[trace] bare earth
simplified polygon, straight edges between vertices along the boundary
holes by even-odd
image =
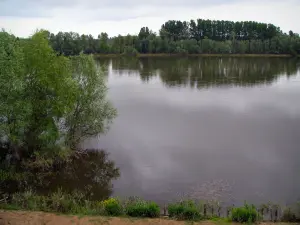
[[[196,223],[181,221],[177,221],[166,219],[138,219],[124,218],[102,217],[94,217],[84,216],[84,217],[64,215],[58,215],[50,213],[38,212],[16,211],[0,211],[0,225],[127,225],[131,224],[138,225],[150,225],[154,224],[159,225],[185,225],[189,224],[208,225],[224,225],[229,223],[219,222],[204,221],[202,222]],[[271,223],[260,223],[263,225],[276,225]],[[286,225],[283,223],[275,223],[278,225]]]

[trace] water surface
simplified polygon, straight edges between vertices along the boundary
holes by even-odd
[[[271,201],[279,203],[295,202],[300,195],[300,83],[299,62],[293,59],[261,58],[214,58],[173,58],[111,59],[100,60],[99,63],[107,66],[108,74],[109,98],[118,110],[118,115],[108,133],[104,136],[90,140],[86,146],[105,149],[120,168],[121,176],[114,184],[114,194],[118,196],[138,196],[161,202],[168,202],[183,196],[201,199],[219,199],[226,202],[240,203],[244,200],[255,203]]]

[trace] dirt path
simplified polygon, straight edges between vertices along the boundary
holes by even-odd
[[[142,219],[120,218],[101,217],[99,216],[95,217],[91,217],[87,216],[83,217],[63,215],[58,215],[50,213],[37,212],[17,211],[0,211],[0,225],[133,225],[131,224],[138,225],[185,225],[189,224],[210,225],[224,225],[229,223],[216,222],[204,221],[199,223],[195,223],[182,221],[177,221],[166,219]],[[262,223],[262,225],[274,225],[271,223]],[[285,225],[282,223],[276,223],[276,225]]]

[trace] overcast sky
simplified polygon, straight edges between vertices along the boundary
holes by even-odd
[[[285,32],[292,30],[300,34],[300,0],[286,0],[282,1],[276,0],[171,0],[151,0],[147,1],[139,0],[0,0],[0,27],[19,36],[29,36],[37,29],[43,28],[55,33],[59,31],[74,31],[80,33],[91,34],[95,36],[102,32],[107,32],[109,36],[132,34],[137,34],[142,26],[147,26],[154,31],[157,32],[162,24],[169,19],[186,20],[201,18],[207,19],[234,20],[252,20],[261,22],[272,23],[280,27]]]

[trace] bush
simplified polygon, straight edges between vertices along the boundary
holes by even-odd
[[[63,193],[61,190],[57,190],[59,191],[55,192],[49,196],[48,200],[48,204],[51,211],[63,213],[70,213],[72,212],[77,213],[77,210],[75,210],[79,205],[75,199],[71,199],[73,198],[67,194]]]
[[[184,201],[182,202],[181,202],[173,204],[169,204],[168,207],[169,216],[177,219],[186,220],[198,220],[203,218],[202,214],[200,212],[200,207],[195,202],[191,201]]]
[[[254,206],[250,206],[246,204],[243,207],[235,208],[232,209],[232,213],[231,217],[232,221],[236,222],[245,223],[252,223],[256,222],[259,218],[259,215],[255,207]]]
[[[12,197],[12,205],[15,205],[23,209],[32,210],[47,211],[47,201],[46,197],[37,195],[32,191],[30,190],[23,193],[15,193]]]
[[[11,201],[11,206],[17,206],[18,209],[32,210],[39,211],[55,212],[66,213],[80,214],[93,215],[100,213],[100,207],[94,202],[89,201],[83,199],[84,194],[76,193],[69,194],[62,192],[59,188],[59,190],[47,196],[36,195],[33,191],[27,191],[23,193],[17,193],[13,194]]]
[[[284,222],[295,222],[299,223],[300,221],[300,204],[298,201],[298,203],[291,205],[283,211],[283,214],[281,220]]]
[[[284,222],[297,222],[297,218],[295,213],[293,212],[292,211],[289,207],[288,209],[285,209],[282,216],[281,220]]]
[[[104,209],[106,214],[110,216],[118,216],[123,214],[123,209],[121,204],[119,200],[114,198],[110,198],[104,201],[103,202]]]
[[[147,217],[152,218],[159,217],[160,213],[160,209],[158,205],[157,204],[153,202],[149,202],[139,199],[135,199],[135,200],[127,202],[125,209],[126,215],[133,217]]]

